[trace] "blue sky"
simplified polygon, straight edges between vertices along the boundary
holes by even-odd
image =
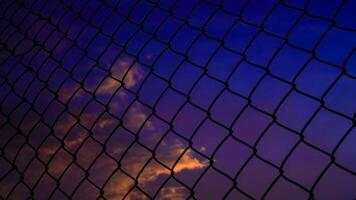
[[[79,1],[65,0],[61,1],[29,1],[23,2],[5,1],[1,3],[0,103],[1,107],[0,140],[1,157],[0,194],[3,198],[23,199],[31,196],[35,198],[120,199],[185,199],[190,197],[200,199],[219,199],[223,197],[230,199],[283,199],[291,196],[296,199],[318,198],[349,199],[356,196],[352,186],[356,184],[355,133],[356,93],[356,29],[355,1],[289,0],[282,1],[198,0]]]

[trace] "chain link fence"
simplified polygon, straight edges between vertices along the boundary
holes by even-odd
[[[253,0],[89,0],[1,0],[0,5],[0,106],[0,198],[5,199],[356,199],[356,193],[356,122],[356,60],[355,1],[334,0],[330,1],[310,0],[295,1]]]

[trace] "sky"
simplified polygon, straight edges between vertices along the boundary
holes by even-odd
[[[281,1],[267,0],[159,0],[87,1],[75,0],[51,1],[37,0],[19,1],[3,0],[0,4],[0,197],[6,199],[176,199],[352,199],[356,197],[356,102],[356,13],[356,1],[288,0]]]

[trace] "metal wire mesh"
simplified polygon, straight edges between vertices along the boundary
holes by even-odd
[[[131,1],[31,0],[22,1],[2,0],[1,4],[0,113],[0,197],[4,199],[311,199],[352,199],[356,198],[355,119],[356,108],[355,23],[355,1],[291,1],[178,0],[174,1],[142,0]]]

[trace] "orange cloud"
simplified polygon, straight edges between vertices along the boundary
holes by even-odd
[[[147,154],[138,151],[134,151],[130,156],[125,156],[126,161],[120,169],[107,160],[100,160],[99,169],[111,170],[116,172],[106,184],[104,189],[106,199],[121,199],[129,192],[127,199],[146,199],[146,196],[137,190],[130,191],[135,185],[135,178],[138,182],[138,187],[148,187],[162,176],[170,176],[172,170],[177,173],[187,170],[194,170],[206,167],[208,163],[200,160],[194,156],[191,149],[186,150],[186,147],[178,140],[162,143],[164,155],[158,159],[168,167],[165,167],[153,160],[146,166],[142,172],[138,175],[144,165],[151,156],[151,151]],[[96,91],[97,95],[114,95],[115,92],[121,92],[119,96],[123,102],[128,101],[128,97],[127,93],[117,89],[122,86],[123,81],[126,89],[134,88],[144,77],[144,71],[141,65],[136,63],[132,65],[133,61],[128,58],[123,58],[116,63],[111,69],[111,77],[109,76],[104,80]],[[54,158],[49,163],[48,171],[53,175],[57,177],[66,172],[65,170],[73,160],[72,155],[68,153],[63,149],[57,150],[62,147],[59,145],[44,145],[39,150],[40,157],[45,159]],[[137,130],[144,122],[149,131],[155,131],[155,126],[153,122],[147,119],[147,114],[141,104],[132,104],[126,115],[122,125],[128,128]],[[98,122],[98,127],[103,129],[118,122],[112,119],[106,119],[101,121],[97,121],[98,111],[94,109],[82,114],[81,119],[81,123],[87,123]],[[158,199],[184,199],[184,187],[179,186],[166,186],[161,189]],[[65,149],[74,153],[76,149],[83,144],[88,136],[85,132],[81,132],[78,131],[74,138],[67,138],[63,141]],[[56,122],[55,130],[56,135],[61,137],[67,134],[71,127],[77,122],[74,117],[69,115]],[[67,84],[66,87],[61,89],[60,98],[64,101],[68,100],[78,88],[78,84]],[[95,149],[94,145],[89,145],[81,155],[81,160],[90,159],[93,157]],[[91,173],[91,178],[99,180],[102,175],[102,170],[97,170]],[[118,141],[118,145],[110,152],[117,154],[121,153],[125,150]],[[125,170],[126,173],[134,175],[134,179],[131,178],[119,170]],[[122,106],[118,101],[113,108]]]
[[[129,89],[133,87],[137,84],[137,82],[143,79],[144,78],[143,73],[142,66],[136,63],[132,66],[132,67],[128,72],[126,75],[125,80],[124,78],[125,87]]]
[[[124,126],[132,130],[136,130],[143,125],[143,124],[147,118],[147,115],[143,112],[141,107],[139,105],[141,104],[136,104],[128,110],[127,119],[125,122]],[[146,125],[149,130],[153,130],[154,128],[153,124],[150,120],[146,121]]]
[[[165,187],[161,189],[160,194],[157,199],[160,200],[183,200],[187,198],[186,191],[187,193],[186,188],[185,188],[181,186],[173,186],[169,187]]]
[[[134,180],[127,176],[123,173],[119,171],[117,171],[111,178],[109,182],[107,184],[104,189],[104,194],[105,198],[109,200],[114,199],[123,199],[123,198],[125,195],[131,188],[134,184]]]
[[[68,139],[64,140],[65,147],[70,150],[74,150],[76,148],[88,137],[86,133],[80,132],[76,138],[72,139]]]
[[[181,143],[172,143],[174,144],[167,145],[165,151],[166,155],[161,162],[168,163],[172,166],[177,162],[177,158],[184,152],[183,155],[173,169],[168,169],[157,162],[151,161],[144,169],[141,174],[137,177],[138,181],[139,187],[147,188],[156,181],[162,176],[169,176],[172,170],[176,173],[186,170],[194,170],[203,168],[208,165],[208,161],[202,161],[194,157],[191,150],[189,149],[186,151]],[[122,173],[125,178],[122,177],[118,180],[114,179],[110,180],[105,191],[110,199],[119,199],[131,189],[134,185],[134,181],[130,178]],[[129,174],[134,175],[141,171],[143,166],[147,161],[147,156],[144,156],[142,151],[133,156],[130,153],[130,157],[126,159],[124,170]],[[183,191],[184,191],[184,187],[164,187],[161,192],[160,190],[161,196],[159,199],[178,199],[176,200],[184,199],[185,195]],[[127,199],[147,199],[142,193],[138,192],[131,192]]]
[[[115,123],[115,121],[111,119],[107,119],[100,121],[98,124],[100,128],[105,128],[107,126],[111,125]]]
[[[191,170],[203,168],[207,166],[208,164],[208,162],[207,161],[203,162],[199,160],[193,156],[192,155],[190,148],[182,157],[174,168],[174,172],[176,173],[180,172],[184,170]]]
[[[138,180],[139,187],[146,188],[163,176],[170,176],[172,170],[177,173],[187,170],[194,170],[203,168],[208,165],[208,161],[202,161],[194,156],[191,149],[187,150],[180,140],[164,140],[161,144],[160,152],[164,152],[157,159],[166,165],[169,169],[152,160],[144,169],[141,174],[138,175],[144,165],[152,155],[149,151],[135,149],[130,155],[126,154],[124,162],[119,170],[108,160],[100,160],[98,169],[104,169],[113,171],[118,170],[110,179],[104,189],[106,199],[119,199],[123,198],[125,194],[129,192],[131,188],[135,186],[134,180],[120,171],[121,169]],[[64,173],[71,160],[64,150],[56,151],[61,146],[55,145],[42,146],[39,150],[40,155],[45,158],[56,157],[49,163],[49,172],[56,177]],[[73,152],[85,141],[88,136],[82,129],[71,129],[78,132],[73,134],[76,137],[69,137],[64,140],[64,148],[69,151]],[[184,188],[178,187],[166,187],[161,189],[158,199],[184,199]],[[83,160],[91,158],[95,149],[90,145],[81,155]],[[132,191],[127,197],[127,199],[146,199],[145,195],[137,191]],[[135,110],[130,114],[132,123],[142,120],[144,116],[138,115],[141,111]],[[118,146],[114,147],[108,154],[112,155],[121,153],[125,150],[118,141]],[[99,125],[100,128],[104,128],[113,122],[110,120],[103,120]],[[98,178],[102,175],[101,170],[92,172],[91,177]],[[154,125],[151,121],[150,127],[154,130]],[[58,127],[65,126],[65,124],[58,124]],[[66,124],[67,119],[60,122]]]
[[[143,79],[143,72],[142,66],[138,63],[131,64],[135,61],[129,57],[123,57],[118,60],[113,66],[110,70],[112,74],[113,77],[124,82],[126,88],[129,89],[133,87],[137,84],[137,82]]]
[[[106,94],[110,94],[112,95],[121,85],[122,84],[118,81],[110,77],[107,77],[102,83],[99,87],[96,93],[99,95]]]

